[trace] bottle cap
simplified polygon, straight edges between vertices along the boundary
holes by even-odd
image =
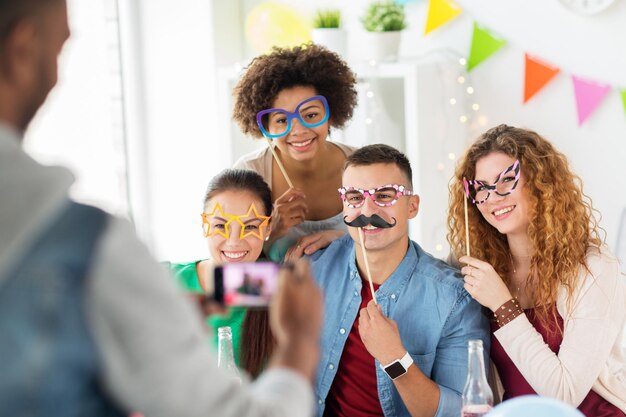
[[[218,336],[221,335],[232,335],[232,331],[230,326],[226,326],[222,327],[219,327],[218,330]]]
[[[476,349],[480,348],[481,349],[483,348],[483,344],[482,340],[478,339],[468,340],[468,347],[471,349]]]

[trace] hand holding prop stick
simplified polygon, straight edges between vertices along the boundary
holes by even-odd
[[[288,175],[279,157],[275,151],[274,147],[270,140],[267,136],[264,136],[268,143],[268,145],[276,161],[278,166],[282,173],[289,186],[289,188],[294,188],[293,184]]]

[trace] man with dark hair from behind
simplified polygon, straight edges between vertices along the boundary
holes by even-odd
[[[65,0],[0,0],[0,416],[95,416],[128,415],[130,411],[139,411],[150,417],[169,416],[308,416],[314,405],[310,385],[319,352],[318,341],[321,322],[321,296],[304,263],[281,271],[280,289],[270,312],[277,345],[267,372],[252,385],[243,387],[219,373],[208,347],[198,315],[132,233],[130,225],[99,210],[70,201],[67,191],[73,180],[67,169],[40,166],[21,149],[22,135],[57,80],[57,58],[69,34]]]

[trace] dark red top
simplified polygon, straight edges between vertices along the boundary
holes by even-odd
[[[375,359],[369,353],[360,338],[358,326],[358,315],[357,315],[345,344],[338,369],[327,398],[324,417],[367,417],[384,416],[378,396]],[[362,280],[361,296],[362,300],[360,308],[365,308],[372,297],[368,281]],[[378,289],[380,285],[374,284],[374,290]]]
[[[497,328],[496,324],[492,322],[491,351],[491,358],[496,366],[505,391],[504,393],[503,400],[523,395],[536,394],[532,387],[527,382],[511,360],[506,352],[493,333]],[[578,408],[585,416],[592,417],[626,417],[626,414],[592,390],[591,390],[579,406]],[[534,309],[526,309],[525,313],[529,321],[534,327],[543,337],[544,341],[555,354],[558,354],[562,340],[562,335],[559,331],[553,332],[549,332],[547,327],[542,326],[537,317]],[[563,321],[557,311],[555,321],[562,330],[563,327]],[[550,311],[549,318],[554,317]],[[556,305],[552,307],[556,310]]]

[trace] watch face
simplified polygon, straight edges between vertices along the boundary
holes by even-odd
[[[394,379],[406,373],[406,370],[399,361],[395,361],[390,365],[384,368],[385,372],[393,379]]]
[[[616,0],[559,0],[561,4],[573,11],[585,15],[589,15],[598,13],[604,10],[610,6]]]

